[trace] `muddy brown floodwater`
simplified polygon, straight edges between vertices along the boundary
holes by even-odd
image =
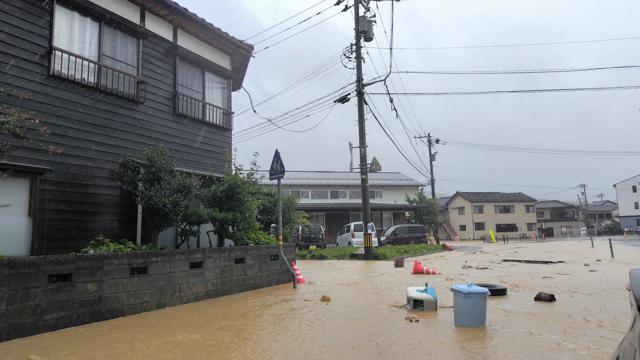
[[[98,359],[365,359],[608,359],[626,331],[631,319],[627,291],[623,288],[628,280],[628,270],[639,263],[640,248],[616,243],[616,258],[611,260],[606,242],[598,242],[593,250],[588,241],[560,241],[543,243],[513,243],[506,245],[482,245],[479,251],[455,251],[419,257],[425,264],[442,272],[439,276],[411,275],[411,262],[407,261],[405,268],[394,268],[392,262],[332,261],[299,261],[299,266],[307,282],[294,291],[289,284],[82,326],[0,343],[0,358],[22,360],[34,355],[43,360]],[[453,327],[451,284],[470,281],[501,283],[509,286],[509,296],[488,298],[487,328],[469,329]],[[409,286],[422,286],[425,281],[436,287],[441,308],[433,313],[415,312],[399,308],[405,301],[405,289]],[[544,265],[501,262],[503,258],[550,260],[564,260],[563,264]],[[558,300],[554,303],[539,303],[532,300],[538,291],[553,292]],[[404,319],[410,314],[422,320],[410,323]],[[332,297],[329,303],[319,301],[324,294]]]

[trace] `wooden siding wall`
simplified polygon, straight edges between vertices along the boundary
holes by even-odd
[[[34,144],[26,144],[12,153],[9,161],[52,167],[52,172],[40,179],[39,208],[34,239],[34,254],[61,253],[78,250],[99,233],[115,239],[124,237],[135,241],[136,206],[123,192],[116,177],[117,166],[125,155],[139,156],[147,147],[162,144],[174,151],[179,167],[217,174],[222,173],[231,156],[231,132],[202,122],[174,115],[174,82],[175,60],[171,42],[154,35],[142,40],[142,79],[146,81],[144,103],[135,103],[88,87],[48,76],[48,61],[51,21],[51,1],[33,0],[0,0],[0,88],[16,90],[27,97],[22,98],[0,94],[0,104],[33,112],[52,133],[44,143],[63,147],[63,154],[51,155]]]

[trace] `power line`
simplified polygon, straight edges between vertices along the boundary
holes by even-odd
[[[596,87],[566,88],[529,89],[507,90],[475,91],[438,92],[400,92],[390,93],[393,95],[418,96],[456,96],[479,95],[507,94],[530,93],[562,92],[573,92],[596,91],[632,90],[640,90],[640,85],[632,85],[630,86],[618,86]],[[377,92],[370,92],[369,95],[383,95],[387,96],[390,94]]]
[[[418,168],[406,155],[403,151],[401,151],[398,145],[389,134],[385,128],[382,124],[380,120],[371,107],[367,102],[366,104],[368,108],[369,108],[370,112],[376,121],[387,137],[392,143],[396,149],[410,166],[420,174],[426,178],[430,178]]]
[[[263,30],[255,34],[250,36],[243,41],[247,41],[260,35],[278,26],[299,15],[328,0],[322,0],[294,14]]]
[[[272,91],[272,94],[262,99],[254,104],[256,108],[274,99],[275,98],[285,94],[312,80],[317,80],[313,83],[317,83],[318,78],[325,77],[327,73],[339,64],[338,58],[339,54],[335,54],[327,59],[307,72],[295,78],[281,87]],[[238,119],[244,114],[252,110],[251,105],[236,114],[234,118]],[[334,74],[334,71],[329,72]]]
[[[343,9],[329,16],[320,21],[313,24],[299,31],[280,40],[266,46],[254,52],[253,55],[256,55],[281,43],[304,32],[308,30],[329,20],[345,11],[345,9]]]
[[[323,103],[328,99],[335,96],[354,83],[350,83],[323,96],[314,99],[306,103],[285,112],[275,117],[267,118],[269,117],[261,117],[267,120],[262,122],[241,130],[233,135],[237,138],[255,135],[255,133],[267,133],[262,131],[271,126],[274,121],[279,120],[281,126],[284,121],[290,120],[287,124],[299,121],[302,119],[310,116],[309,112],[320,109],[324,106],[329,107],[333,105],[333,101],[329,104]]]
[[[631,37],[608,38],[602,39],[569,41],[557,42],[548,42],[526,43],[502,44],[475,45],[459,46],[422,47],[395,47],[395,50],[435,50],[458,49],[490,48],[516,47],[537,46],[548,46],[559,45],[576,44],[593,43],[617,41],[633,40],[640,39],[640,36],[629,36]]]
[[[263,39],[253,44],[257,45],[262,43],[275,37],[296,27],[301,25],[310,20],[320,15],[326,11],[340,4],[338,3],[335,4],[323,9],[308,17],[280,31],[270,35]]]
[[[494,145],[446,140],[446,145],[451,146],[466,148],[477,150],[483,150],[507,152],[541,154],[564,155],[595,156],[640,156],[640,151],[601,150],[585,150],[565,149],[543,148],[538,148],[514,146]]]
[[[620,70],[640,68],[640,65],[623,65],[619,66],[611,66],[595,67],[579,68],[557,69],[533,69],[511,70],[452,70],[448,71],[444,70],[440,71],[428,70],[395,71],[394,73],[401,74],[414,74],[437,75],[492,75],[515,74],[536,74],[559,73],[582,72],[610,70]]]

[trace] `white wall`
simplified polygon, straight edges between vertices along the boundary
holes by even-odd
[[[231,70],[231,60],[229,55],[219,50],[208,45],[202,41],[179,29],[178,34],[178,45],[179,45],[227,69]]]
[[[145,16],[145,27],[152,32],[170,41],[173,41],[173,25],[154,15],[146,11]]]
[[[379,190],[383,191],[383,198],[370,199],[372,203],[381,204],[406,204],[406,195],[413,196],[419,191],[419,187],[409,186],[370,186],[368,190],[373,191]],[[283,186],[284,193],[288,195],[291,190],[316,190],[327,191],[334,190],[357,191],[361,190],[360,186]],[[360,203],[362,199],[300,199],[300,203],[310,204],[317,203]]]
[[[32,219],[29,215],[30,187],[31,183],[29,178],[25,178],[9,176],[4,178],[0,176],[0,255],[15,256],[23,256],[30,255],[32,232]]]
[[[618,207],[619,216],[640,216],[640,210],[636,210],[634,207],[634,202],[640,202],[640,175],[616,184],[616,192]],[[636,186],[638,192],[633,193],[632,189],[632,185]]]
[[[136,24],[140,24],[140,8],[132,3],[126,0],[88,0],[112,12],[121,16],[126,19],[131,21]]]

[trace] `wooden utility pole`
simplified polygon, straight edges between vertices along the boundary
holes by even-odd
[[[435,182],[433,162],[435,161],[435,155],[433,152],[433,146],[434,142],[429,132],[426,137],[423,135],[419,136],[415,136],[414,138],[422,140],[426,138],[427,142],[426,143],[428,147],[429,161],[430,175],[430,179],[431,195],[433,200],[436,200],[435,187]],[[435,143],[439,143],[440,141],[439,139],[435,139]]]
[[[356,85],[359,135],[360,172],[361,176],[362,208],[362,218],[364,230],[364,258],[368,260],[372,259],[372,243],[373,235],[369,231],[369,224],[371,221],[369,194],[367,149],[366,138],[364,108],[364,89],[362,69],[362,46],[361,41],[362,35],[360,31],[360,5],[362,0],[355,0],[354,2],[355,46],[356,76]]]

